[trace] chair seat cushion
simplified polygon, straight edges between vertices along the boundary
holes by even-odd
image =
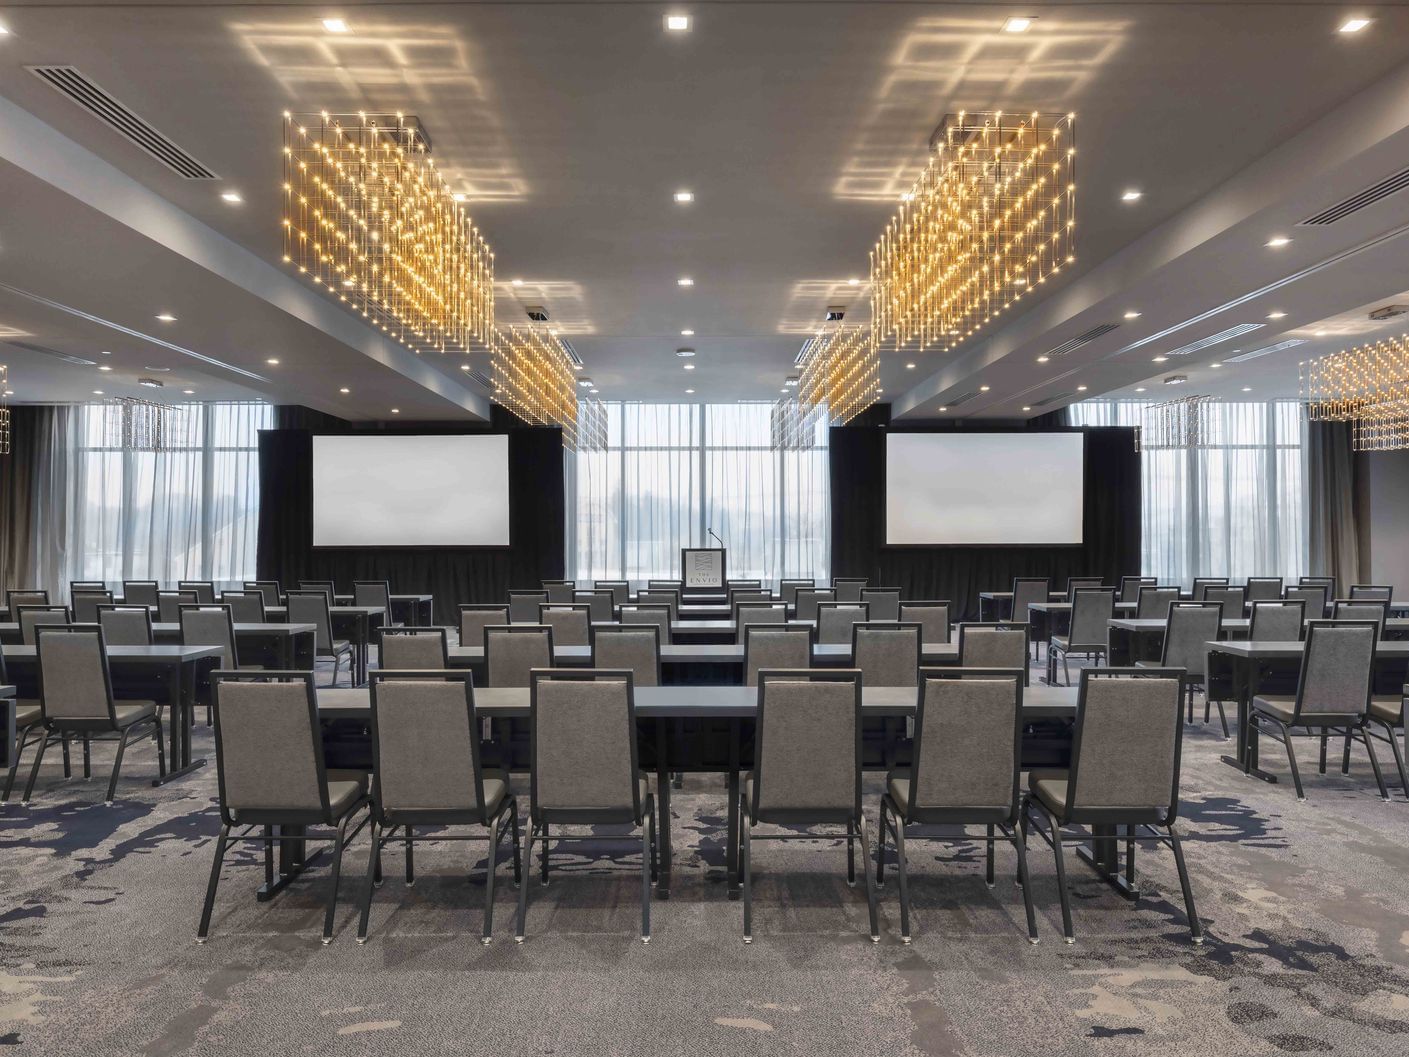
[[[15,725],[18,730],[35,724],[41,720],[42,712],[38,701],[30,699],[20,699],[15,701]]]
[[[1395,726],[1401,725],[1403,714],[1403,698],[1399,696],[1376,696],[1371,699],[1369,714],[1374,718]]]
[[[1038,800],[1042,806],[1059,818],[1065,813],[1067,799],[1069,772],[1065,770],[1039,770],[1029,771],[1028,787],[1030,791]]]
[[[487,778],[482,783],[485,812],[487,816],[492,816],[498,812],[509,793],[509,787],[507,781],[502,778]],[[644,799],[644,792],[641,797]]]
[[[1066,652],[1070,647],[1070,640],[1069,636],[1052,635],[1050,638],[1050,644],[1055,648]]]
[[[365,788],[361,782],[354,780],[329,780],[327,784],[328,799],[331,817],[335,820],[339,819],[348,812],[363,794]]]
[[[902,817],[908,812],[911,787],[911,773],[907,770],[892,771],[887,780],[887,791],[898,807]]]
[[[1294,695],[1259,695],[1254,697],[1252,703],[1254,710],[1267,715],[1285,724],[1291,724],[1295,715],[1296,699]],[[1360,712],[1309,713],[1304,711],[1296,721],[1298,725],[1327,726],[1336,726],[1359,721]]]
[[[125,728],[154,715],[156,710],[156,704],[152,701],[128,701],[115,704],[114,709],[118,728]]]

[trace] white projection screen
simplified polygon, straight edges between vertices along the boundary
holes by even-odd
[[[313,545],[317,547],[460,547],[509,545],[508,436],[501,434],[447,436],[390,435],[313,436]]]
[[[1083,542],[1084,436],[1079,433],[896,433],[887,435],[886,468],[886,542],[890,545],[1075,545]]]

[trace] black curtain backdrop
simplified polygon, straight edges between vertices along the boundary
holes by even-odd
[[[512,416],[496,414],[492,423],[481,431],[460,425],[374,424],[372,431],[417,434],[507,433],[509,437],[510,546],[506,548],[422,548],[314,549],[312,545],[312,435],[308,429],[279,429],[260,432],[260,503],[257,564],[259,577],[295,586],[299,579],[333,580],[339,591],[351,592],[354,579],[386,579],[394,593],[429,593],[435,596],[437,622],[454,623],[457,604],[504,602],[510,589],[539,587],[540,581],[564,576],[566,504],[561,430],[525,426]],[[338,430],[324,427],[317,432],[364,432],[369,426]]]
[[[885,444],[888,431],[942,432],[942,428],[871,424],[830,430],[830,464],[833,577],[868,577],[873,586],[902,588],[904,598],[950,600],[959,619],[978,619],[978,592],[1010,590],[1015,576],[1050,576],[1054,590],[1064,589],[1068,576],[1101,575],[1108,584],[1118,585],[1118,577],[1139,572],[1141,552],[1141,494],[1140,461],[1131,429],[1111,427],[1079,430],[1086,434],[1084,544],[1077,547],[889,547],[885,545]],[[1012,425],[967,424],[966,431],[1003,431]]]

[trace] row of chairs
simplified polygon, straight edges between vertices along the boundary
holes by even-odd
[[[843,828],[850,883],[855,883],[859,842],[872,941],[880,940],[876,897],[886,875],[886,836],[895,843],[903,942],[912,938],[908,841],[979,841],[987,847],[987,881],[994,883],[994,843],[1002,839],[1015,849],[1030,942],[1038,940],[1025,840],[1033,830],[1053,848],[1065,941],[1075,941],[1062,848],[1094,837],[1126,844],[1155,840],[1173,849],[1193,942],[1203,940],[1178,831],[1182,672],[1160,668],[1083,673],[1071,765],[1066,771],[1033,771],[1021,790],[1022,675],[1010,669],[924,669],[909,766],[889,773],[880,807],[880,839],[873,858],[862,796],[862,674],[856,670],[767,670],[759,674],[752,770],[743,776],[738,803],[727,806],[740,820],[744,942],[753,940],[753,844],[760,840],[834,840],[814,827]],[[375,672],[370,679],[372,776],[332,772],[325,767],[313,680],[310,673],[216,674],[216,740],[221,826],[196,936],[206,941],[226,852],[232,840],[262,844],[266,879],[273,882],[276,827],[322,827],[305,838],[332,843],[331,879],[321,938],[332,941],[342,852],[363,827],[371,825],[371,845],[361,897],[358,941],[366,941],[374,891],[382,879],[381,853],[388,844],[405,845],[407,884],[414,881],[413,845],[417,840],[480,840],[488,843],[483,943],[493,938],[494,878],[504,837],[510,838],[514,883],[519,887],[515,939],[525,939],[533,850],[539,847],[541,883],[549,883],[551,851],[565,841],[606,839],[599,833],[573,834],[563,827],[627,826],[640,842],[642,940],[650,941],[651,884],[658,872],[654,794],[638,760],[634,675],[628,670],[547,670],[531,675],[529,805],[526,847],[522,847],[517,802],[507,773],[486,769],[481,759],[472,680],[464,672]],[[983,837],[918,830],[936,826],[985,828]]]
[[[123,580],[121,604],[152,606],[163,613],[176,611],[166,608],[168,603],[181,602],[214,603],[232,596],[257,595],[264,607],[276,607],[284,604],[286,592],[278,580],[243,580],[243,591],[219,591],[214,581],[180,580],[175,589],[165,589],[156,580]],[[118,601],[105,581],[70,581],[70,604],[77,614],[79,607]],[[356,580],[353,585],[354,604],[360,606],[380,606],[390,611],[390,582],[383,580]],[[18,605],[51,605],[49,590],[34,588],[19,588],[6,591],[6,604],[12,615]],[[298,589],[302,591],[319,591],[326,595],[331,606],[336,596],[334,581],[300,580]]]

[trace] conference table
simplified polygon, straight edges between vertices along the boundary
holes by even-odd
[[[408,626],[432,626],[434,622],[434,596],[430,594],[402,594],[394,593],[389,595],[391,606],[391,615],[390,622],[401,622]],[[355,604],[355,595],[335,594],[334,604],[340,606],[351,606]]]
[[[330,626],[334,640],[345,639],[354,646],[354,679],[358,684],[366,682],[369,656],[369,646],[373,633],[385,622],[386,608],[377,606],[335,605],[329,607]],[[287,622],[287,606],[266,606],[265,615],[275,622]]]
[[[1167,622],[1157,618],[1116,618],[1109,620],[1108,665],[1115,667],[1128,666],[1139,660],[1160,660]],[[1221,623],[1221,633],[1224,638],[1247,638],[1252,620],[1246,617],[1224,618]],[[1387,640],[1409,639],[1409,619],[1391,618],[1385,622],[1382,637]]]
[[[657,893],[668,899],[672,865],[670,833],[671,773],[725,773],[727,780],[727,880],[730,899],[739,893],[737,801],[742,773],[752,766],[752,726],[757,714],[758,687],[704,685],[634,688],[641,768],[656,773],[660,857]],[[905,762],[899,751],[907,717],[914,716],[918,695],[917,687],[862,687],[863,768],[882,772]],[[340,767],[370,767],[370,691],[367,687],[318,689],[318,715],[325,723],[325,754]],[[495,751],[486,746],[484,757],[509,770],[525,772],[529,765],[528,719],[530,691],[526,688],[486,688],[474,690],[475,714],[491,722]],[[1078,689],[1074,687],[1031,686],[1023,690],[1022,708],[1024,724],[1053,721],[1066,726],[1075,716]],[[329,723],[355,732],[364,756],[346,756],[351,740],[328,730]],[[291,834],[289,855],[280,859],[302,867],[296,834]],[[1107,857],[1099,855],[1092,861],[1108,881]],[[1044,755],[1034,766],[1052,766],[1051,759]]]
[[[108,646],[107,652],[113,690],[119,700],[141,696],[149,698],[155,686],[163,690],[159,702],[168,705],[169,726],[167,768],[152,784],[161,785],[204,765],[205,759],[193,759],[192,734],[197,687],[208,680],[209,672],[216,670],[222,660],[220,647],[155,644],[148,646]],[[37,648],[33,646],[6,646],[4,653],[9,676],[23,696],[38,698]]]
[[[671,643],[660,646],[661,665],[742,665],[744,661],[744,644],[725,643],[711,644],[689,644]],[[814,644],[812,651],[813,663],[818,666],[842,666],[852,662],[852,648],[850,643],[838,644]],[[921,663],[928,665],[953,665],[958,663],[958,643],[924,643],[921,647]],[[554,664],[565,666],[587,666],[592,664],[592,647],[588,645],[555,645],[553,649]],[[484,646],[450,646],[447,651],[451,667],[472,667],[484,663]]]
[[[316,625],[310,623],[254,622],[235,622],[233,626],[237,650],[242,667],[252,665],[260,654],[272,662],[263,666],[286,670],[312,670],[315,666],[316,640]],[[176,623],[152,623],[153,639],[159,643],[179,643],[182,637],[181,626]]]

